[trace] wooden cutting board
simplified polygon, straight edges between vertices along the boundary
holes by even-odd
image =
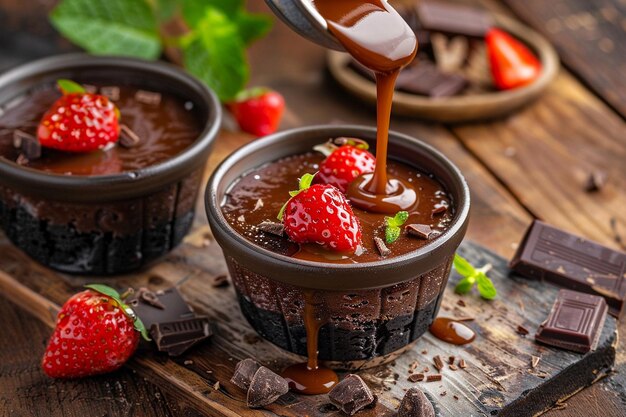
[[[557,292],[557,287],[509,276],[505,260],[468,241],[459,251],[475,265],[493,264],[490,274],[498,290],[498,298],[491,302],[484,301],[474,294],[461,297],[452,291],[459,277],[453,272],[439,316],[470,316],[476,319],[468,323],[478,334],[476,341],[468,346],[452,346],[426,334],[393,363],[358,372],[379,397],[377,407],[357,414],[364,417],[393,416],[405,391],[415,386],[426,392],[441,416],[530,416],[544,411],[606,375],[614,361],[617,337],[614,317],[607,318],[597,350],[585,355],[555,349],[535,344],[532,336],[539,323],[545,319]],[[210,416],[304,416],[315,417],[344,415],[329,404],[327,396],[303,396],[288,394],[265,410],[249,410],[245,404],[245,394],[229,382],[235,365],[242,358],[253,357],[277,372],[302,358],[286,352],[257,336],[240,313],[233,287],[212,288],[210,278],[226,271],[221,251],[214,241],[203,215],[199,217],[192,232],[178,249],[150,268],[140,273],[114,278],[92,278],[63,275],[38,265],[13,246],[0,233],[0,292],[52,327],[59,306],[86,283],[103,282],[120,288],[145,286],[155,290],[177,285],[196,311],[210,316],[216,323],[216,336],[175,360],[158,353],[149,346],[142,347],[127,365],[148,379],[192,404],[198,411]],[[467,369],[450,370],[446,364],[441,382],[408,382],[410,364],[418,360],[418,370],[428,368],[430,373],[436,373],[432,359],[434,355],[462,357],[468,365]],[[515,332],[519,324],[530,330],[532,334],[522,337]],[[536,368],[531,367],[532,355],[540,358]]]

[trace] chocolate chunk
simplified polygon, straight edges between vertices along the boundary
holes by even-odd
[[[375,399],[370,389],[358,375],[352,374],[348,374],[345,378],[334,387],[329,393],[329,398],[331,402],[345,413],[349,415],[353,415],[362,409],[373,403]]]
[[[411,382],[418,382],[424,380],[425,376],[423,373],[416,373],[418,374],[413,374],[408,377],[408,380]]]
[[[440,374],[431,374],[426,377],[426,382],[432,382],[441,381],[442,379],[442,375]]]
[[[435,368],[440,372],[444,367],[444,365],[443,361],[439,355],[435,355],[437,356],[434,356],[433,360]]]
[[[454,364],[456,358],[453,354],[452,356],[449,356],[448,360],[448,364]]]
[[[446,97],[458,94],[467,87],[468,82],[463,76],[456,74],[447,74],[440,71],[433,64],[426,62],[421,62],[419,64],[406,68],[398,79],[397,84],[397,89],[403,91],[414,94],[422,95],[434,98],[439,97]]]
[[[108,98],[113,101],[119,100],[120,96],[120,88],[116,86],[104,86],[100,88],[100,93]]]
[[[157,346],[159,351],[168,351],[171,347],[176,352],[180,351],[180,345],[184,345],[190,347],[194,344],[211,336],[212,334],[208,318],[204,316],[197,316],[197,317],[185,319],[164,323],[156,323],[151,326],[150,333]]]
[[[452,364],[450,364],[449,367],[450,370],[455,371],[458,369],[456,365]]]
[[[528,278],[544,280],[566,288],[602,296],[606,299],[610,313],[618,317],[623,310],[626,303],[626,253],[609,248],[597,243],[558,229],[540,221],[535,220],[530,227],[510,264],[511,268],[519,274]]]
[[[162,97],[160,93],[147,91],[143,90],[138,90],[135,94],[135,99],[139,102],[146,104],[152,105],[156,105],[160,104]]]
[[[287,393],[289,389],[287,381],[283,378],[262,365],[256,372],[253,377],[250,384],[247,395],[247,405],[251,408],[260,408],[275,402],[279,397]]]
[[[138,135],[134,132],[126,125],[123,123],[120,127],[120,133],[118,142],[122,147],[127,148],[131,148],[137,146],[141,141]]]
[[[284,225],[281,223],[274,222],[268,221],[264,221],[258,225],[257,226],[257,227],[260,231],[278,236],[283,236],[284,234]]]
[[[211,286],[215,288],[227,287],[229,284],[228,276],[224,274],[220,274],[211,278]]]
[[[435,417],[435,412],[433,406],[424,393],[420,390],[416,388],[411,388],[406,393],[402,401],[398,410],[397,417]]]
[[[232,383],[243,390],[247,390],[250,386],[253,377],[256,372],[261,366],[260,364],[253,359],[247,358],[237,363],[234,373],[230,381]]]
[[[182,319],[191,318],[195,316],[193,311],[176,288],[171,288],[164,291],[155,293],[159,302],[164,308],[155,307],[143,299],[139,290],[128,303],[147,328],[151,328],[153,324],[170,322]]]
[[[29,161],[37,159],[41,157],[41,146],[37,138],[34,136],[18,129],[13,131],[13,144],[15,148],[19,149],[22,155]]]
[[[463,369],[467,368],[467,365],[464,359],[460,359],[459,362],[459,366],[462,370]]]
[[[521,335],[524,336],[529,334],[529,330],[524,327],[525,326],[519,325],[518,325],[516,329],[516,332]]]
[[[595,170],[590,173],[585,184],[585,191],[590,192],[594,192],[599,191],[603,188],[607,181],[608,175],[606,171],[602,170]]]
[[[387,247],[385,243],[382,239],[378,237],[374,237],[374,241],[377,249],[379,252],[381,256],[385,257],[390,255],[391,254],[391,250]]]
[[[605,300],[601,297],[569,290],[561,289],[546,321],[541,324],[535,336],[536,341],[553,346],[582,353],[588,352],[596,347],[606,318],[607,308]]]
[[[493,25],[493,20],[490,14],[477,8],[438,1],[421,1],[417,8],[418,17],[423,28],[430,31],[441,32],[449,34],[456,34],[471,37],[483,37],[486,33]]]
[[[428,239],[432,232],[432,228],[428,225],[422,224],[410,224],[405,227],[409,235],[417,237],[423,239]]]

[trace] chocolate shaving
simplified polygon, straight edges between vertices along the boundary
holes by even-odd
[[[232,383],[243,390],[247,390],[250,386],[252,379],[254,375],[261,366],[258,362],[251,358],[247,358],[237,363],[235,368],[234,373],[230,381]]]
[[[108,98],[113,101],[119,100],[120,96],[120,88],[116,86],[104,86],[100,88],[100,93]]]
[[[595,170],[590,172],[587,178],[584,188],[586,192],[596,192],[601,190],[607,182],[608,176],[607,172],[603,170]]]
[[[385,257],[390,255],[391,254],[391,250],[386,246],[384,241],[379,237],[374,237],[374,241],[377,249],[379,252],[381,256]]]
[[[459,362],[459,366],[462,370],[463,369],[467,368],[467,365],[464,359],[460,359]]]
[[[141,140],[139,136],[126,125],[122,124],[120,127],[120,133],[118,142],[122,147],[127,148],[131,148],[137,146]]]
[[[329,398],[332,404],[336,406],[348,415],[353,415],[362,409],[372,404],[376,400],[369,388],[359,376],[354,374],[349,374],[329,392]]]
[[[140,288],[138,295],[139,299],[140,298],[148,304],[159,309],[164,310],[165,306],[161,302],[158,297],[155,293],[145,288]]]
[[[446,391],[442,391],[444,392],[440,393],[440,396],[444,397],[445,395],[446,397],[447,393]]]
[[[460,322],[474,321],[475,319],[474,317],[468,316],[466,317],[462,317],[454,318],[455,321]]]
[[[433,406],[424,393],[416,388],[411,388],[406,393],[402,400],[398,410],[397,417],[435,417],[435,412]]]
[[[442,379],[442,375],[440,374],[431,374],[426,377],[426,382],[430,382],[441,381]]]
[[[21,153],[27,161],[26,162],[37,159],[41,157],[41,146],[37,138],[34,136],[18,129],[13,131],[13,146],[21,151]]]
[[[418,374],[413,374],[408,377],[408,380],[411,382],[418,382],[424,380],[425,376],[423,373],[416,373]]]
[[[410,236],[414,236],[423,239],[428,239],[432,233],[432,229],[429,225],[421,224],[408,224],[405,228]]]
[[[443,361],[439,355],[435,355],[437,356],[434,356],[433,360],[435,368],[440,372],[444,367],[444,365]]]
[[[525,336],[529,334],[529,330],[523,326],[522,325],[518,325],[516,331],[519,334],[523,336]]]
[[[268,221],[264,221],[256,226],[260,231],[271,234],[281,237],[284,235],[284,224],[280,223]]]
[[[218,380],[213,386],[214,390],[216,390],[216,391],[220,389],[220,383]]]
[[[457,366],[453,364],[450,364],[449,367],[450,370],[454,371],[458,370]]]
[[[229,284],[228,276],[226,274],[223,274],[212,277],[211,278],[211,286],[215,288],[227,287]]]
[[[536,356],[532,355],[534,356],[531,356],[531,368],[536,368],[540,360],[540,357]]]
[[[143,90],[138,90],[135,94],[135,99],[139,102],[150,105],[156,105],[160,104],[162,97],[160,93],[147,91]]]

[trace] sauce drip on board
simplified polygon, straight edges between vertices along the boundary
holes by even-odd
[[[313,291],[304,291],[305,301],[303,318],[307,337],[307,353],[308,359],[306,363],[299,363],[286,368],[281,375],[289,382],[290,389],[299,393],[312,395],[317,394],[323,394],[329,392],[339,381],[338,375],[332,370],[328,368],[320,366],[318,362],[318,338],[319,330],[325,322],[320,316],[321,312],[321,303],[317,302]]]
[[[315,0],[313,4],[327,22],[329,30],[352,56],[362,64],[375,72],[377,89],[377,127],[376,166],[373,174],[367,174],[354,181],[347,194],[353,204],[371,211],[393,214],[401,210],[407,210],[417,205],[417,195],[411,187],[400,180],[388,177],[387,166],[388,136],[392,103],[395,83],[401,69],[413,60],[417,51],[417,40],[412,30],[395,10],[385,0]]]
[[[451,318],[447,318],[439,317],[434,320],[429,329],[432,334],[439,339],[452,344],[458,345],[462,345],[470,343],[475,339],[476,335],[474,331],[464,324]]]

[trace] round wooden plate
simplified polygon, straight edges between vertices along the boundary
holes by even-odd
[[[531,84],[516,89],[439,98],[430,98],[399,91],[394,92],[393,109],[395,114],[407,115],[442,122],[463,122],[490,119],[506,115],[537,98],[557,74],[559,67],[559,59],[554,49],[546,39],[528,27],[506,16],[495,14],[496,26],[501,27],[531,48],[539,58],[542,64],[542,71],[538,79]],[[333,77],[349,92],[374,105],[376,101],[376,91],[375,84],[348,67],[351,57],[344,52],[329,51],[327,55],[327,65]]]

